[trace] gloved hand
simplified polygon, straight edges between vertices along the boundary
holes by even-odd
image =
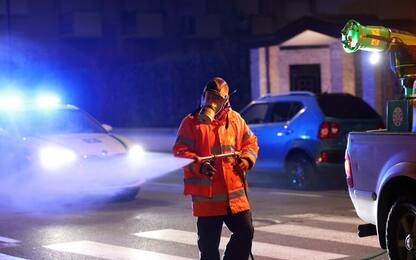
[[[200,168],[200,173],[208,177],[212,177],[216,172],[216,169],[212,166],[210,162],[206,162],[202,163],[202,164]]]
[[[234,169],[237,171],[241,171],[243,172],[247,171],[250,165],[248,159],[242,158],[238,160],[237,159],[237,163],[238,164],[234,165]]]

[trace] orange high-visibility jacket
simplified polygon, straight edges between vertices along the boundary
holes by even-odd
[[[197,118],[197,114],[191,114],[185,117],[182,122],[178,131],[176,142],[173,148],[173,152],[175,156],[190,158],[197,156],[201,157],[236,151],[242,151],[241,158],[249,159],[250,169],[256,162],[258,151],[257,137],[250,130],[242,117],[230,108],[226,108],[217,116],[211,124],[201,124]],[[241,178],[241,174],[232,167],[238,162],[233,158],[225,158],[223,159],[217,159],[214,166],[217,171],[211,179],[200,173],[201,163],[197,162],[192,163],[184,167],[184,194],[192,196],[194,216],[213,216],[226,215],[228,206],[233,214],[250,209],[249,203],[245,193],[243,183]]]

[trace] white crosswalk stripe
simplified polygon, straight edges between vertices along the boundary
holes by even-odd
[[[19,242],[21,241],[17,240],[11,238],[0,236],[0,243],[16,244],[21,243]]]
[[[314,198],[321,198],[325,196],[318,194],[299,193],[291,192],[290,192],[275,191],[271,192],[272,195],[276,195],[291,196],[303,197]]]
[[[307,259],[334,259],[347,257],[347,255],[326,252],[285,246],[277,245],[268,243],[258,242],[253,241],[252,253],[257,256],[262,256],[266,257],[275,258],[278,256],[279,259],[291,259],[295,260],[298,259],[302,260]],[[181,243],[189,245],[196,245],[196,234],[192,232],[183,231],[171,229],[165,229],[159,230],[137,233],[133,234],[139,237],[148,238],[166,241]],[[220,249],[225,249],[226,244],[230,238],[226,237],[221,237]]]
[[[291,219],[301,219],[314,220],[323,222],[327,222],[345,224],[352,224],[357,225],[365,223],[360,219],[356,217],[338,216],[329,216],[327,215],[325,216],[317,214],[309,213],[304,213],[306,214],[301,214],[283,215],[282,217],[288,218]]]
[[[294,222],[273,224],[265,226],[256,227],[257,236],[267,235],[268,241],[272,241],[271,236],[296,238],[296,241],[310,241],[314,240],[320,243],[319,240],[338,243],[342,247],[346,247],[339,253],[330,248],[302,248],[302,244],[309,244],[306,242],[302,242],[295,245],[289,244],[270,243],[254,241],[252,249],[254,255],[260,257],[266,257],[272,259],[297,259],[301,260],[308,259],[336,259],[350,257],[354,256],[354,252],[348,253],[351,249],[351,245],[355,246],[372,248],[372,250],[379,247],[376,237],[368,238],[359,238],[355,232],[342,231],[319,227],[315,227],[316,225],[323,226],[330,224],[336,224],[340,223],[352,225],[362,221],[355,217],[322,215],[310,213],[303,214],[283,215],[282,218]],[[46,245],[43,247],[64,253],[108,259],[132,260],[137,259],[162,260],[188,260],[192,258],[160,253],[156,251],[138,249],[90,241],[71,241],[73,242]],[[163,229],[159,230],[146,231],[133,234],[141,239],[149,239],[194,246],[197,252],[197,234],[194,232],[172,229]],[[227,236],[222,236],[219,249],[224,250],[229,239]],[[7,260],[19,260],[12,258],[4,258]],[[313,222],[314,226],[308,226]]]
[[[148,251],[124,247],[112,245],[90,241],[74,241],[74,242],[55,244],[47,245],[43,247],[57,251],[78,254],[85,256],[88,256],[106,259],[131,260],[147,259],[150,260],[190,260],[191,258],[182,257],[170,255]]]
[[[20,245],[20,241],[12,238],[1,236],[0,237],[0,248],[9,247],[13,247],[18,246]],[[5,254],[1,253],[0,254],[0,260],[27,260],[24,258],[22,258]]]
[[[26,260],[28,259],[12,256],[0,253],[0,259],[3,260]]]
[[[291,224],[277,224],[256,228],[257,231],[262,231],[281,235],[285,235],[292,236],[309,239],[317,239],[329,241],[342,243],[346,244],[359,245],[378,248],[380,246],[372,238],[371,240],[359,238],[356,233],[334,230],[330,230],[321,228],[311,227],[306,227],[301,225]]]

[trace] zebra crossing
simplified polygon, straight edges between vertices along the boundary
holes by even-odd
[[[20,246],[20,241],[12,238],[1,236],[0,237],[0,250],[3,248],[15,247]],[[0,252],[0,259],[3,260],[24,260],[24,258],[22,258],[5,254],[3,254]]]
[[[254,255],[272,258],[279,256],[279,259],[304,259],[313,256],[317,259],[335,259],[340,258],[347,257],[347,255],[338,254],[334,253],[328,253],[314,250],[310,250],[298,248],[296,250],[292,247],[283,246],[260,242],[253,241],[252,252]],[[136,233],[135,235],[139,237],[155,239],[191,245],[196,245],[196,238],[193,232],[182,231],[170,229],[166,229],[164,230],[159,230],[146,232]],[[224,250],[229,237],[221,237],[220,249]]]
[[[341,216],[325,216],[310,213],[306,214],[282,215],[281,220],[257,227],[253,244],[252,251],[257,259],[311,259],[362,259],[365,255],[357,256],[355,249],[359,248],[369,256],[382,251],[379,247],[376,237],[358,238],[354,230],[345,231],[334,228],[324,228],[328,224],[337,225],[344,224],[352,227],[361,222],[356,218]],[[161,241],[168,243],[193,247],[195,251],[191,253],[182,251],[174,254],[161,253],[156,250],[130,247],[96,241],[82,240],[42,245],[43,250],[51,250],[64,255],[71,259],[88,259],[88,257],[106,259],[131,260],[135,259],[156,260],[185,260],[194,259],[197,251],[197,238],[195,231],[172,229],[158,229],[127,234],[125,235],[138,241]],[[13,246],[25,246],[20,241],[10,238],[0,236],[0,243],[8,243]],[[25,260],[19,256],[4,254],[0,248],[0,260]],[[229,233],[225,231],[221,238],[220,249],[224,250],[229,239]],[[316,223],[322,225],[317,228]],[[312,249],[311,245],[318,245]],[[328,246],[328,243],[337,247]],[[338,251],[339,247],[344,249]]]
[[[154,252],[124,247],[112,245],[90,241],[75,241],[75,242],[47,245],[43,247],[62,252],[72,253],[85,256],[98,257],[98,258],[114,260],[115,259],[121,260],[142,259],[172,260],[190,260],[190,258],[175,256]]]

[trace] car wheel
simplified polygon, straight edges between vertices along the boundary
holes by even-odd
[[[135,199],[140,191],[140,187],[134,187],[132,188],[127,188],[122,191],[116,195],[116,201],[130,201]]]
[[[386,241],[388,254],[391,259],[416,259],[416,208],[415,203],[404,199],[400,199],[395,202],[389,212],[387,221],[386,232]]]
[[[310,158],[306,154],[299,153],[289,157],[286,163],[286,174],[288,185],[292,188],[302,190],[311,188],[313,183],[314,168],[314,164]]]

